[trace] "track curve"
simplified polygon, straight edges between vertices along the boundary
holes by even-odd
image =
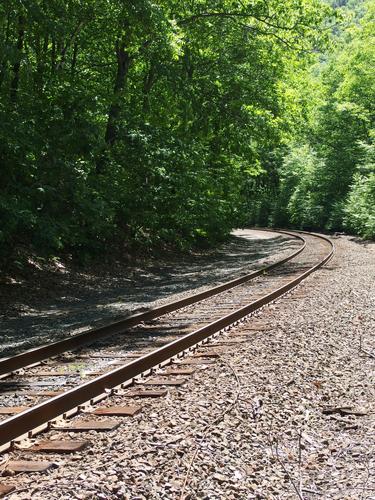
[[[59,341],[40,346],[10,357],[0,359],[0,378],[17,370],[24,369],[29,366],[65,352],[75,350],[83,346],[105,338],[109,336],[116,335],[143,322],[149,321],[160,317],[171,312],[176,311],[189,305],[194,304],[254,279],[264,273],[272,270],[293,259],[305,250],[306,244],[303,236],[294,234],[286,231],[274,231],[299,239],[302,243],[301,247],[286,257],[272,264],[263,267],[258,270],[227,282],[221,285],[209,289],[149,310],[145,312],[132,315],[123,319],[98,328],[95,328]]]
[[[207,342],[225,329],[247,318],[256,311],[287,293],[331,259],[334,252],[334,245],[326,236],[310,233],[296,234],[279,230],[279,232],[298,237],[303,241],[303,246],[291,255],[279,262],[261,270],[210,290],[211,295],[206,295],[207,291],[200,294],[211,297],[242,284],[262,274],[265,280],[268,273],[272,274],[273,270],[291,261],[306,249],[306,239],[316,239],[329,246],[329,251],[324,250],[324,255],[319,257],[317,262],[313,251],[309,258],[312,262],[295,265],[299,273],[280,286],[275,286],[275,280],[278,284],[281,277],[273,276],[273,289],[260,297],[205,325],[139,358],[113,370],[36,405],[11,417],[0,423],[0,449],[7,449],[12,442],[48,427],[49,423],[61,415],[77,413],[82,405],[94,403],[110,395],[113,390],[133,384],[136,378],[142,376],[150,374],[154,369],[162,367],[177,360]],[[165,314],[198,302],[191,297],[177,301],[180,305],[169,310],[170,304],[157,308],[158,312],[164,308]],[[143,314],[150,314],[149,318],[159,317],[152,314],[157,314],[154,310]],[[125,326],[120,322],[121,328]],[[216,291],[221,288],[220,292]]]

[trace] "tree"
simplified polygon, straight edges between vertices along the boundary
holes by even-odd
[[[370,148],[374,121],[375,83],[372,68],[375,62],[374,39],[374,5],[369,2],[365,4],[366,12],[359,24],[350,25],[344,32],[334,38],[337,47],[328,61],[322,60],[319,66],[315,66],[307,81],[310,87],[318,90],[317,95],[312,98],[313,106],[311,111],[306,114],[307,124],[299,124],[299,131],[291,139],[290,151],[285,157],[284,165],[281,171],[281,183],[280,196],[274,216],[276,220],[289,212],[289,222],[297,224],[301,227],[310,227],[332,229],[350,228],[368,236],[371,232],[362,228],[358,221],[351,223],[351,218],[354,214],[353,207],[369,203],[372,195],[371,178],[358,173],[362,169],[364,148]],[[364,225],[368,223],[372,209],[363,214]],[[317,78],[320,84],[316,85]]]
[[[231,228],[247,219],[249,185],[266,176],[274,178],[290,127],[290,109],[283,82],[293,72],[292,65],[324,44],[329,34],[330,8],[317,0],[295,0],[287,3],[276,0],[201,0],[194,2],[138,0],[50,0],[4,0],[0,6],[0,160],[3,170],[0,191],[1,229],[0,254],[14,259],[14,248],[24,245],[49,253],[67,251],[81,256],[104,252],[109,244],[146,248],[169,245],[186,248],[194,244],[206,244],[226,236]]]

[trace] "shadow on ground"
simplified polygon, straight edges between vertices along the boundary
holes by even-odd
[[[74,272],[62,274],[56,272],[48,282],[41,281],[2,285],[1,296],[6,305],[12,304],[1,321],[1,336],[0,357],[7,356],[37,345],[60,339],[64,336],[78,333],[96,325],[116,320],[134,311],[156,306],[189,293],[215,285],[246,273],[289,253],[301,243],[296,240],[273,233],[266,234],[257,231],[239,230],[234,233],[231,239],[213,252],[185,257],[177,262],[163,262],[159,265],[149,265],[142,268],[133,268],[117,266],[112,272],[90,273]]]

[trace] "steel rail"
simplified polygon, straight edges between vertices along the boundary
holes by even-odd
[[[193,294],[183,298],[149,310],[145,312],[134,314],[121,320],[96,328],[87,331],[49,344],[40,346],[6,358],[0,359],[0,376],[11,373],[15,371],[29,366],[65,352],[75,350],[85,345],[91,344],[97,341],[110,336],[123,333],[126,330],[139,324],[159,317],[187,306],[201,301],[235,287],[253,279],[285,263],[299,255],[306,248],[306,242],[303,237],[289,232],[283,231],[282,233],[298,239],[302,241],[301,247],[286,257],[272,264],[265,266],[258,270],[241,277],[227,282],[199,293]]]
[[[125,384],[130,385],[135,378],[171,361],[200,345],[214,335],[285,294],[295,287],[332,258],[334,251],[334,245],[327,237],[313,233],[316,237],[326,241],[330,246],[330,252],[315,265],[297,277],[270,293],[211,323],[125,365],[115,369],[62,394],[51,398],[0,423],[0,449],[5,449],[11,442],[24,435],[42,427],[60,416],[72,411],[89,402],[105,396],[116,388]]]

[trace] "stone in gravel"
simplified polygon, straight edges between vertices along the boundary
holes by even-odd
[[[6,495],[15,490],[15,486],[11,485],[4,484],[0,484],[0,497],[2,497]]]
[[[214,480],[219,482],[220,483],[227,482],[231,479],[229,477],[222,474],[216,473],[213,476],[213,478]]]

